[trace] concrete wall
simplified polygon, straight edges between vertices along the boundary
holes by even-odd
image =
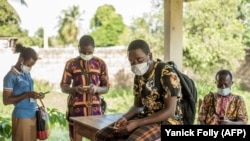
[[[72,47],[68,48],[49,48],[47,49],[35,48],[41,58],[42,59],[38,60],[34,67],[33,67],[31,71],[32,77],[36,79],[49,81],[54,86],[55,90],[60,91],[59,88],[59,83],[60,83],[65,63],[68,59],[78,56],[78,50],[75,48]],[[97,48],[95,48],[95,52],[94,55],[103,58],[106,63],[108,67],[109,73],[109,75],[111,82],[114,81],[114,76],[119,70],[124,69],[127,73],[131,73],[129,63],[127,59],[126,48],[122,46],[117,47]],[[3,85],[2,82],[4,76],[11,67],[11,66],[15,65],[16,61],[19,56],[19,54],[13,54],[12,50],[9,48],[0,49],[0,62],[1,66],[0,73],[0,80],[1,78],[0,84],[1,90]]]

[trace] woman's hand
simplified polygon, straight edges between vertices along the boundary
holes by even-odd
[[[43,99],[45,96],[45,94],[41,92],[38,94],[38,99]]]
[[[46,96],[42,93],[40,91],[39,93],[34,91],[30,91],[29,93],[28,91],[28,94],[30,98],[38,99],[42,99]]]

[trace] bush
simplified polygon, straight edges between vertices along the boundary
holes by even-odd
[[[6,118],[0,117],[0,139],[1,141],[5,141],[6,139],[10,139],[12,131],[11,126],[11,122],[10,118]]]
[[[114,83],[114,87],[118,89],[128,89],[132,88],[133,82],[133,78],[134,78],[133,74],[129,73],[126,73],[125,69],[124,68],[120,70],[114,75],[115,82]]]

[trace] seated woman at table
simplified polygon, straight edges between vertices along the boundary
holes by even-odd
[[[96,134],[96,141],[116,141],[120,139],[125,139],[129,141],[153,141],[160,138],[161,134],[160,129],[162,124],[172,124],[176,125],[182,123],[182,121],[175,119],[175,114],[177,99],[177,97],[180,93],[180,81],[178,77],[175,72],[164,63],[164,67],[156,67],[161,63],[152,59],[152,54],[147,43],[143,40],[133,40],[129,45],[127,51],[128,59],[131,65],[131,71],[135,74],[134,81],[134,103],[128,111],[112,126],[110,126],[98,131]]]

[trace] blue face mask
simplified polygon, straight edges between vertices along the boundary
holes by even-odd
[[[220,89],[222,88],[217,88],[217,90],[218,94],[222,96],[226,96],[230,94],[231,92],[231,90],[229,86],[228,88]]]

